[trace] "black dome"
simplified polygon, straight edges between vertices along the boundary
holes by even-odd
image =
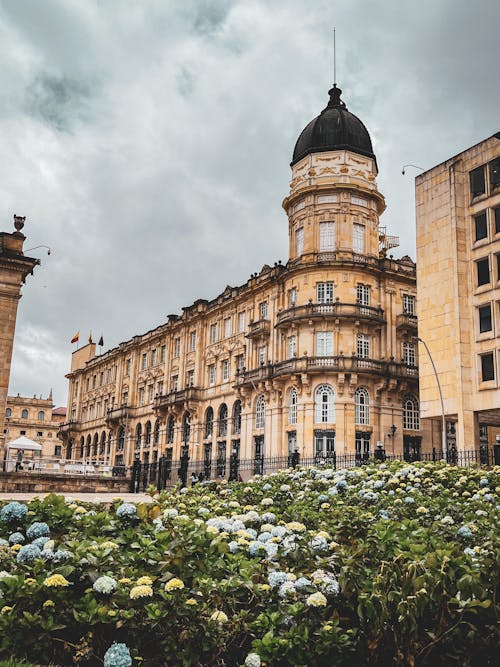
[[[300,135],[295,146],[291,166],[307,155],[313,153],[346,149],[376,160],[372,147],[370,136],[365,126],[360,119],[348,111],[346,105],[340,98],[341,90],[334,84],[333,88],[329,91],[330,99],[326,108],[313,120],[307,125]]]

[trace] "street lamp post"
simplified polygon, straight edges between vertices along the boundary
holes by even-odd
[[[429,357],[435,376],[438,388],[440,399],[441,404],[442,420],[442,454],[444,459],[447,460],[446,428],[444,405],[441,387],[437,371],[429,348],[427,344],[421,337],[417,336],[417,340],[421,342],[425,348]]]

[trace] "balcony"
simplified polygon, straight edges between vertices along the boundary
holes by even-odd
[[[254,369],[248,370],[244,368],[237,374],[235,381],[235,386],[238,387],[248,384],[253,385],[257,382],[268,380],[273,376],[273,364],[267,364]]]
[[[384,313],[383,309],[354,303],[347,303],[336,302],[329,304],[316,304],[310,303],[306,305],[293,307],[278,313],[276,326],[278,327],[302,320],[309,320],[335,318],[343,318],[364,321],[369,321],[383,323],[385,322]]]
[[[251,338],[265,337],[270,335],[270,320],[266,319],[262,319],[250,323],[246,337]]]
[[[178,391],[169,392],[168,394],[156,396],[154,400],[154,409],[160,411],[164,411],[172,407],[183,406],[187,403],[201,400],[201,390],[196,387],[187,387],[186,389]]]
[[[417,316],[412,314],[403,313],[396,316],[396,329],[399,331],[403,331],[416,334],[418,326],[418,320]]]
[[[77,422],[74,420],[70,420],[59,425],[58,434],[67,434],[73,431],[77,431]]]
[[[125,404],[117,407],[109,408],[106,413],[106,421],[109,425],[118,423],[122,420],[126,420],[131,416],[131,412],[132,408]]]

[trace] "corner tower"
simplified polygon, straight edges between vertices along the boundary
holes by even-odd
[[[349,111],[341,98],[342,91],[335,84],[329,92],[330,98],[326,108],[304,128],[296,143],[291,164],[292,176],[289,196],[282,202],[289,219],[289,259],[293,262],[316,262],[321,253],[336,253],[337,259],[348,259],[354,255],[365,255],[379,259],[379,217],[385,208],[385,201],[376,184],[378,169],[369,133],[362,121]]]

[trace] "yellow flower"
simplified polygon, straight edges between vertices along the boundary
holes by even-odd
[[[227,622],[228,618],[226,614],[223,611],[217,610],[210,616],[210,620],[214,622],[219,624],[223,624]]]
[[[148,576],[142,576],[137,580],[136,585],[141,585],[152,586],[153,582],[153,580]]]
[[[25,584],[29,586],[36,584],[36,579],[32,578],[26,578],[25,580]]]
[[[111,541],[104,541],[100,546],[101,548],[106,549],[114,549],[118,548],[118,545],[115,543]]]
[[[260,584],[259,586],[260,590],[266,591],[271,589],[269,584]]]
[[[308,606],[319,607],[324,607],[327,603],[327,599],[321,592],[317,592],[312,594],[306,599],[306,603]]]
[[[108,616],[110,617],[114,617],[118,614],[117,613],[115,610],[109,610],[108,612]]]
[[[215,526],[211,526],[211,525],[206,527],[206,532],[210,534],[218,534],[219,531],[218,530]]]
[[[153,597],[153,590],[151,586],[145,585],[138,585],[133,587],[130,591],[130,596],[129,594],[130,599],[136,599],[144,597]]]
[[[69,583],[63,575],[58,574],[54,574],[46,578],[43,583],[47,587],[65,587],[69,586]]]
[[[186,605],[194,606],[198,604],[198,602],[193,598],[188,598],[185,602]]]
[[[74,511],[76,515],[77,514],[82,514],[86,513],[86,509],[80,506],[77,506]]]
[[[175,590],[180,590],[184,588],[185,586],[183,582],[183,581],[178,578],[171,578],[165,585],[165,591],[169,592]]]
[[[330,507],[330,503],[325,502],[321,504],[321,509],[329,509]]]
[[[50,599],[49,599],[45,601],[42,606],[45,608],[54,607],[55,605],[55,603]]]
[[[11,606],[3,606],[1,610],[0,609],[0,614],[6,614],[13,610],[13,607]]]
[[[131,584],[131,579],[126,577],[125,577],[118,580],[119,583],[125,585]]]
[[[286,522],[285,527],[292,531],[299,532],[305,531],[307,529],[306,528],[304,524],[296,521],[292,521],[292,522],[287,523]]]
[[[15,553],[21,549],[22,545],[20,544],[15,544],[10,547],[10,550]]]

